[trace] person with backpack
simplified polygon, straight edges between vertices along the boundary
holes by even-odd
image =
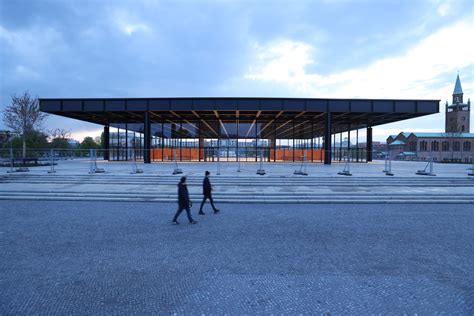
[[[198,223],[192,219],[190,208],[192,205],[192,203],[189,198],[189,195],[186,183],[186,178],[187,177],[183,176],[178,184],[178,209],[172,221],[172,225],[176,225],[180,223],[177,220],[179,216],[182,212],[184,210],[186,210],[188,220],[190,224],[195,224]]]

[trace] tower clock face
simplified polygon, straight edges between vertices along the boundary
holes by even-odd
[[[465,117],[462,117],[462,121],[465,121]]]

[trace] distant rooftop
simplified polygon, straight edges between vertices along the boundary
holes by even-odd
[[[402,145],[406,145],[406,142],[399,140],[397,140],[395,141],[391,143],[390,142],[390,146]]]
[[[419,138],[474,138],[474,133],[416,133],[412,133],[412,134]]]

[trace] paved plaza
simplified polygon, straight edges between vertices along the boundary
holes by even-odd
[[[222,213],[214,216],[207,205],[205,217],[194,215],[198,225],[188,225],[183,214],[177,227],[169,224],[177,205],[156,203],[52,201],[19,201],[0,201],[0,254],[0,314],[175,314],[322,314],[326,315],[369,314],[427,314],[472,315],[474,311],[474,226],[474,211],[471,205],[289,205],[231,204],[221,205]]]
[[[294,175],[294,170],[300,170],[303,164],[296,162],[276,163],[244,162],[240,163],[232,162],[178,162],[177,167],[182,170],[185,175],[197,175],[202,176],[205,170],[210,170],[213,176],[219,173],[223,176],[242,177],[252,176],[259,177],[277,176],[292,177],[302,177]],[[99,159],[96,162],[97,167],[102,168],[109,174],[120,175],[129,174],[137,168],[142,170],[145,175],[171,175],[176,165],[172,162],[154,162],[145,165],[141,160],[135,163],[130,161],[106,161]],[[76,158],[54,160],[56,174],[65,175],[84,175],[89,173],[91,164],[89,158]],[[369,163],[362,162],[350,164],[349,169],[354,177],[375,177],[388,178],[382,171],[386,168],[385,160],[375,160]],[[330,165],[316,162],[312,163],[305,163],[303,167],[309,176],[326,177],[334,177],[345,168],[345,162],[336,160]],[[396,178],[401,177],[420,178],[414,173],[427,167],[427,161],[391,161],[391,169]],[[439,177],[467,177],[474,165],[470,164],[459,164],[433,163],[433,172]],[[41,167],[30,167],[30,174],[46,174],[52,168],[46,165]],[[262,176],[257,175],[256,171],[261,168],[266,171],[266,175]],[[0,172],[5,173],[9,170],[7,160],[5,167],[0,168]],[[50,163],[46,159],[43,163]]]

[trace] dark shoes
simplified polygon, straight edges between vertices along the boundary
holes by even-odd
[[[206,214],[202,211],[199,211],[198,215],[204,215]]]
[[[172,221],[172,225],[177,225],[180,223],[177,221]],[[197,224],[197,221],[196,221],[195,222],[194,220],[188,223],[192,224]]]
[[[220,212],[220,209],[215,209],[214,212],[214,214],[216,214]]]

